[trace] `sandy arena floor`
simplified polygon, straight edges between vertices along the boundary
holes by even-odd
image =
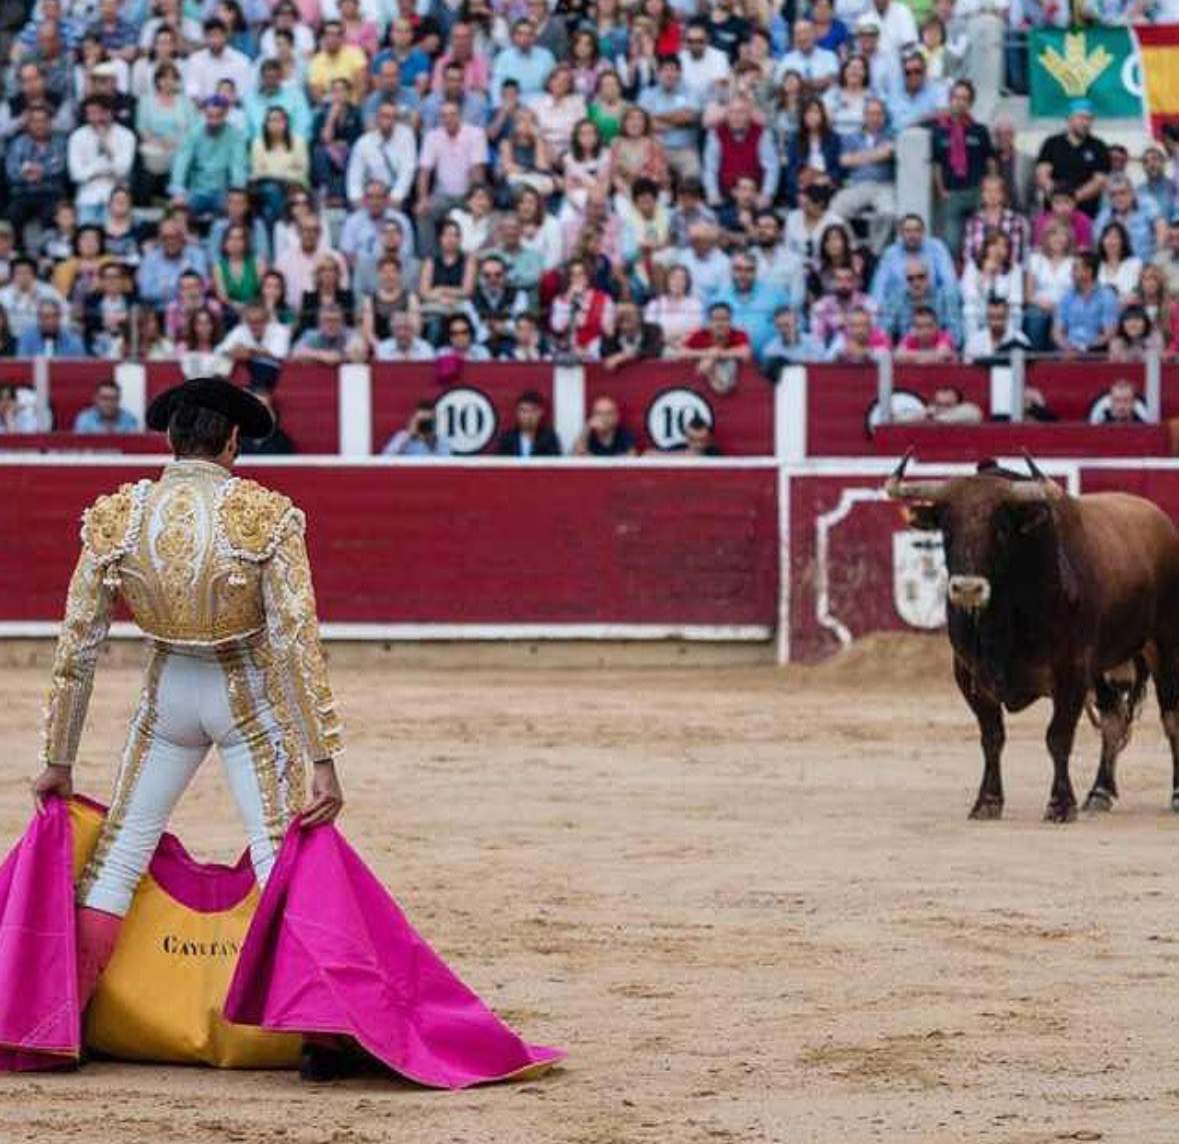
[[[351,734],[344,778],[351,801],[343,825],[422,931],[476,989],[531,1039],[569,1047],[568,1066],[538,1082],[447,1095],[371,1080],[309,1090],[293,1076],[93,1064],[74,1076],[0,1078],[0,1142],[375,1144],[809,1142],[1179,1141],[1179,821],[1166,812],[1170,775],[1152,704],[1121,769],[1123,798],[1114,814],[1063,828],[1041,825],[1050,768],[1041,744],[1044,707],[1015,720],[1007,757],[1008,818],[996,824],[965,821],[980,773],[972,721],[952,690],[941,641],[879,642],[814,671],[757,668],[579,671],[405,669],[397,666],[339,667],[335,679]],[[45,670],[0,668],[6,769],[0,783],[0,829],[7,845],[25,822]],[[109,666],[99,674],[79,785],[104,795],[139,683],[136,670]],[[180,809],[177,831],[202,857],[231,859],[241,846],[218,767],[209,765]],[[1085,727],[1073,778],[1082,796],[1095,766],[1096,735]]]

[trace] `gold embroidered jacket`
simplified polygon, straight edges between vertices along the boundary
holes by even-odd
[[[108,632],[116,597],[121,593],[139,627],[153,640],[180,649],[212,649],[252,640],[266,640],[272,653],[276,683],[285,689],[288,709],[301,734],[305,763],[339,754],[342,740],[319,636],[311,574],[304,541],[304,517],[288,498],[248,480],[232,478],[221,466],[188,458],[168,465],[158,481],[144,480],[99,498],[83,516],[81,553],[70,583],[65,616],[58,642],[45,720],[41,762],[67,764],[74,762],[90,695],[98,651]]]

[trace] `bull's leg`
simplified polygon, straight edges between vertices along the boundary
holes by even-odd
[[[995,820],[1001,818],[1004,804],[1000,763],[1005,740],[1003,713],[1000,705],[977,690],[970,674],[959,661],[955,659],[955,678],[963,695],[978,721],[984,760],[984,772],[978,795],[969,817],[976,820]]]
[[[1102,742],[1100,761],[1095,779],[1084,805],[1085,811],[1110,811],[1118,794],[1116,779],[1116,762],[1120,753],[1128,743],[1133,717],[1129,699],[1122,690],[1103,679],[1099,679],[1096,686],[1096,696]]]
[[[1049,802],[1044,815],[1044,821],[1063,823],[1074,821],[1077,815],[1076,800],[1069,774],[1069,762],[1078,721],[1084,708],[1086,688],[1083,678],[1066,678],[1059,681],[1053,695],[1054,710],[1045,739],[1054,765],[1054,775]]]
[[[1171,805],[1171,810],[1179,814],[1179,666],[1176,655],[1161,651],[1154,666],[1155,685],[1164,731],[1168,739],[1172,756],[1173,771]]]

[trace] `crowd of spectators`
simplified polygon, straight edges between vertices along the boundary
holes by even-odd
[[[177,359],[191,377],[245,368],[256,387],[272,387],[285,361],[600,360],[610,369],[650,357],[681,359],[723,393],[748,361],[772,375],[787,362],[866,361],[885,351],[902,361],[984,360],[1020,348],[1134,360],[1179,338],[1179,233],[1172,139],[1144,151],[1142,185],[1129,182],[1127,154],[1094,135],[1091,109],[1081,101],[1029,167],[1016,149],[1013,124],[974,118],[977,89],[997,90],[996,62],[969,49],[974,22],[1001,19],[1014,29],[1057,23],[1062,7],[1006,0],[514,0],[39,0],[12,23],[0,110],[4,213],[0,226],[0,356]],[[931,133],[934,220],[897,213],[896,138],[911,127]]]

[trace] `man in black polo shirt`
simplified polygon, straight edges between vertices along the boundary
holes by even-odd
[[[1106,177],[1111,167],[1108,149],[1104,142],[1092,135],[1093,109],[1089,100],[1072,100],[1066,131],[1047,138],[1041,148],[1036,164],[1036,184],[1042,195],[1048,195],[1055,184],[1064,184],[1073,191],[1079,209],[1091,218],[1097,215]]]
[[[981,183],[988,171],[988,164],[993,152],[990,136],[985,126],[973,120],[971,113],[975,98],[975,88],[969,80],[958,80],[952,87],[948,115],[937,122],[932,131],[934,182],[940,217],[940,235],[954,257],[960,252],[965,222],[978,210]]]

